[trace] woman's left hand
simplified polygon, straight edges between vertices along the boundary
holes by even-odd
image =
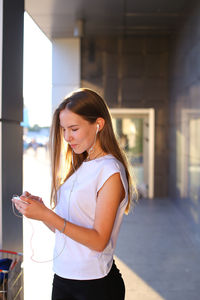
[[[19,196],[21,200],[16,199],[12,199],[12,200],[14,203],[19,212],[28,218],[43,221],[45,221],[45,216],[49,209],[46,207],[42,201],[40,201],[33,199],[34,197]]]

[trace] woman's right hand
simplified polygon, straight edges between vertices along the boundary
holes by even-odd
[[[42,198],[31,194],[27,191],[24,191],[22,195],[20,196],[24,196],[29,198],[33,200],[35,200],[39,202],[44,205]],[[51,231],[55,233],[55,227],[48,224],[49,223],[44,222],[44,223]]]
[[[33,200],[35,200],[43,204],[44,204],[42,198],[41,197],[30,194],[28,191],[24,191],[22,195],[20,196],[24,196]]]

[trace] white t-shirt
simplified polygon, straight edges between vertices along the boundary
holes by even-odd
[[[119,206],[111,236],[106,248],[101,252],[95,251],[75,241],[56,230],[55,235],[55,242],[53,268],[54,272],[59,276],[64,278],[73,279],[84,280],[101,278],[107,275],[111,268],[113,260],[113,255],[122,219],[128,200],[128,185],[123,164],[111,155],[107,155],[94,160],[83,162],[76,172],[61,186],[58,192],[58,202],[55,211],[58,215],[75,224],[81,226],[88,228],[93,228],[95,217],[96,202],[97,198],[97,193],[110,176],[116,173],[119,173],[125,190],[125,197]]]

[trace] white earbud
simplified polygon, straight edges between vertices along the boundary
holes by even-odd
[[[97,134],[99,130],[99,126],[100,128],[99,124],[97,124],[97,128],[96,133]]]

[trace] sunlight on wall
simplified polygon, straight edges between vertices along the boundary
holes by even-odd
[[[42,126],[49,126],[51,121],[51,103],[52,81],[52,44],[51,42],[34,22],[29,15],[25,11],[24,18],[24,72],[23,87],[24,105],[28,110],[28,114],[31,127],[35,124]]]
[[[24,233],[24,300],[33,300],[37,299],[42,300],[51,300],[51,295],[53,274],[52,269],[52,253],[54,241],[54,237],[53,233],[49,230],[40,222],[24,219],[24,227],[23,225]],[[37,261],[39,262],[32,261],[32,258]]]

